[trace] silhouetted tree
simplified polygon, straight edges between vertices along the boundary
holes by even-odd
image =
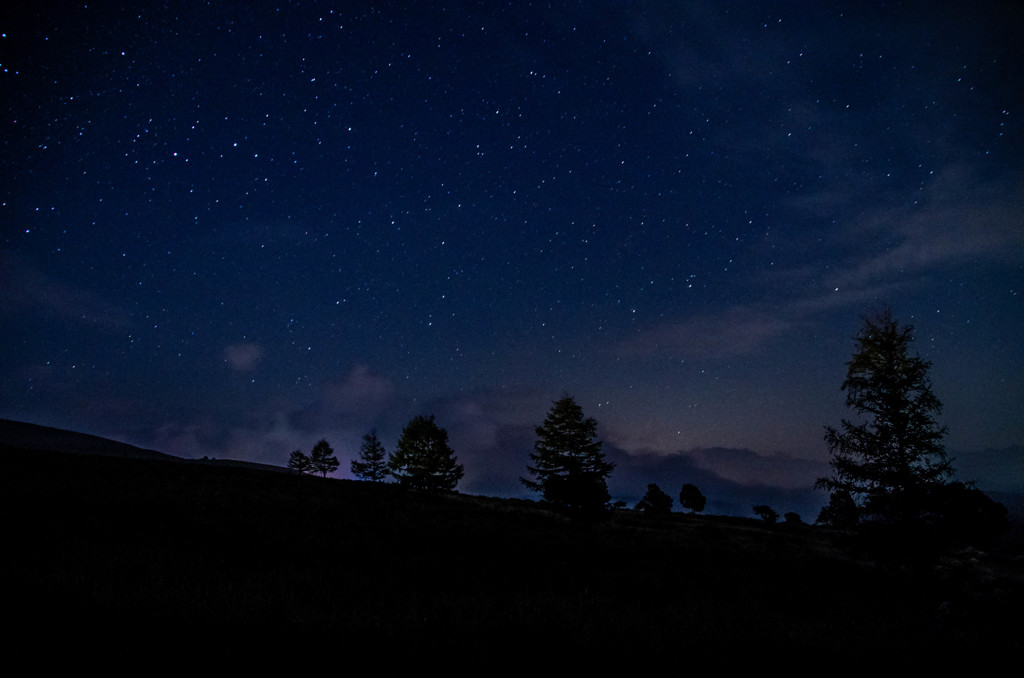
[[[784,520],[786,524],[795,525],[802,525],[803,522],[799,514],[795,512],[788,512],[784,514]]]
[[[859,519],[859,509],[849,492],[845,490],[836,490],[831,493],[829,504],[823,507],[819,513],[816,523],[839,528],[850,528],[855,526]]]
[[[635,508],[638,510],[654,514],[670,514],[673,503],[672,498],[663,491],[655,484],[649,484],[646,492],[644,496],[637,504]]]
[[[846,405],[867,419],[859,424],[843,419],[841,430],[827,425],[825,438],[831,453],[832,477],[818,479],[816,486],[832,491],[846,491],[868,512],[893,522],[902,522],[914,518],[920,508],[918,502],[930,488],[941,484],[952,470],[941,441],[946,429],[937,425],[933,416],[941,411],[941,403],[932,392],[928,373],[931,363],[909,353],[914,331],[911,326],[901,327],[887,310],[864,320],[842,388],[847,393]]]
[[[363,437],[363,442],[361,446],[359,459],[351,461],[351,472],[357,479],[379,482],[384,480],[388,474],[388,469],[385,449],[376,436],[376,432],[372,431]]]
[[[541,426],[535,428],[537,439],[530,457],[532,464],[527,467],[534,480],[521,478],[521,482],[530,489],[541,494],[546,501],[561,507],[589,511],[603,508],[610,500],[606,479],[615,466],[607,461],[601,451],[601,442],[596,439],[596,419],[584,417],[582,409],[571,396],[567,395],[554,403]]]
[[[437,426],[433,415],[427,418],[418,415],[405,426],[394,450],[389,459],[388,468],[400,485],[425,490],[454,490],[464,473],[463,465],[457,463],[457,459],[448,443],[448,435],[446,430]]]
[[[339,467],[339,461],[335,456],[333,450],[325,439],[321,439],[313,447],[310,458],[313,473],[320,473],[324,478],[328,473],[332,473]]]
[[[680,504],[683,508],[688,508],[691,512],[702,512],[706,503],[706,498],[695,485],[687,483],[682,486],[679,496]]]
[[[758,505],[753,507],[753,512],[764,520],[768,525],[774,525],[778,518],[777,512],[767,505]]]
[[[290,455],[288,462],[288,468],[301,475],[310,474],[313,470],[312,463],[309,457],[299,450],[294,450]]]

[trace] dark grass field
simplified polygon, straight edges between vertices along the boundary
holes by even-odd
[[[874,666],[945,669],[962,662],[980,668],[1021,656],[1023,582],[1021,553],[1011,543],[978,548],[910,549],[886,557],[850,535],[808,526],[767,525],[751,520],[673,514],[661,520],[624,510],[599,521],[576,521],[530,502],[458,495],[425,495],[381,485],[198,463],[7,449],[1,452],[5,527],[3,600],[8,660],[22,652],[37,662],[129,668],[170,662],[266,665],[318,660],[391,669],[439,666],[478,672],[558,666],[634,670],[649,666],[714,666],[726,675],[749,675],[780,668],[792,675],[860,675]]]

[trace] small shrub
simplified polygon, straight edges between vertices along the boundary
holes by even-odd
[[[778,514],[770,506],[764,505],[758,505],[753,507],[753,512],[760,517],[769,525],[773,525],[777,522]]]
[[[636,505],[636,509],[642,511],[653,514],[667,514],[671,512],[673,502],[671,497],[664,492],[655,484],[649,484],[646,493],[639,503]]]

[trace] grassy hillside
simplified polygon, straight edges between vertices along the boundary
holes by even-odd
[[[838,668],[865,668],[875,656],[908,663],[969,657],[980,664],[1023,650],[1019,630],[1004,621],[1024,603],[1021,559],[1011,553],[964,551],[895,562],[882,562],[839,532],[781,525],[770,528],[754,521],[674,514],[661,520],[623,511],[600,523],[580,524],[528,502],[455,495],[432,496],[403,491],[399,487],[168,461],[7,450],[1,457],[6,528],[4,609],[17,623],[11,648],[44,648],[44,656],[90,661],[151,661],[155,657],[216,657],[221,661],[265,661],[318,656],[341,662],[364,656],[391,668],[417,659],[430,664],[485,669],[586,658],[593,667],[640,667],[666,659],[674,667],[705,658],[733,675],[778,665],[836,674],[837,657],[856,658],[857,664],[838,663]]]

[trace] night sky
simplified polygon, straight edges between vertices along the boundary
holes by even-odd
[[[101,435],[187,457],[211,456],[285,465],[289,452],[326,437],[339,456],[343,479],[365,433],[375,428],[389,452],[412,416],[435,414],[466,470],[460,491],[498,496],[532,496],[520,485],[538,425],[553,402],[567,392],[597,421],[606,452],[618,465],[609,482],[614,497],[634,502],[653,481],[675,497],[682,482],[696,482],[709,497],[708,511],[751,515],[750,501],[808,512],[825,500],[810,485],[828,471],[824,427],[848,415],[841,386],[862,316],[886,306],[916,330],[915,350],[928,360],[954,465],[983,489],[1024,491],[1024,9],[1020,3],[630,2],[283,2],[6,3],[0,13],[0,416]]]

